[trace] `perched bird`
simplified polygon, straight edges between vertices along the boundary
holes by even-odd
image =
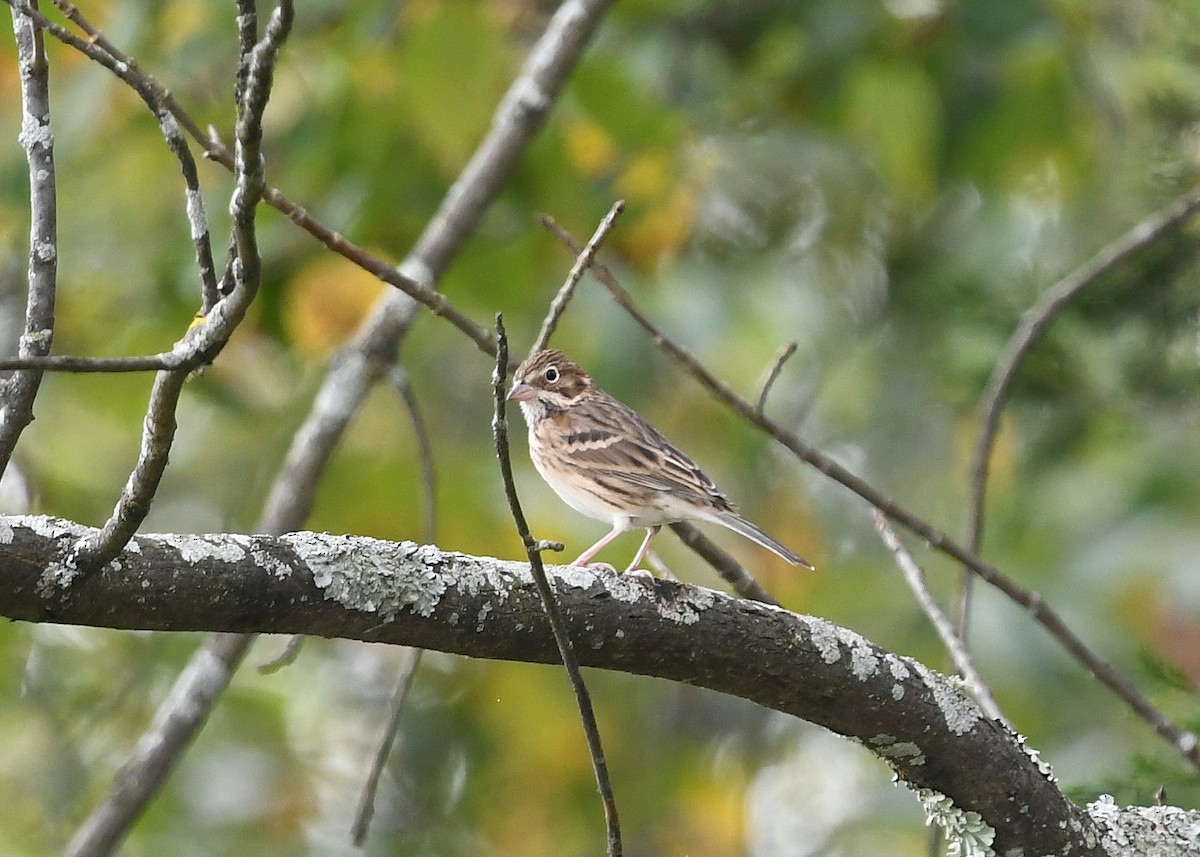
[[[519,402],[528,430],[530,455],[539,474],[568,505],[588,517],[610,522],[613,529],[571,563],[583,567],[617,536],[633,528],[646,528],[647,534],[626,572],[637,568],[662,525],[682,521],[705,521],[719,524],[767,548],[794,565],[814,566],[738,514],[725,496],[688,456],[679,450],[641,416],[600,388],[583,369],[558,350],[541,350],[519,365],[507,399]]]

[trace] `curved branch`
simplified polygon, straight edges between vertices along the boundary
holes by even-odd
[[[1025,853],[1102,855],[1090,817],[1064,797],[1049,773],[1008,729],[989,719],[946,678],[828,622],[685,584],[559,566],[551,568],[557,600],[584,665],[671,679],[732,694],[805,719],[855,739],[889,763],[908,785],[944,793],[960,810],[978,812],[994,830],[997,854],[1024,847]],[[12,619],[162,630],[214,630],[244,633],[297,633],[395,643],[480,657],[552,663],[560,657],[528,565],[441,551],[437,547],[298,532],[280,537],[139,535],[104,573],[82,579],[69,591],[39,585],[44,569],[87,529],[55,518],[0,518],[1,614]]]
[[[999,418],[1011,384],[1022,361],[1043,333],[1075,296],[1148,246],[1180,226],[1200,209],[1200,191],[1193,190],[1141,221],[1116,240],[1102,248],[1089,260],[1049,288],[1034,305],[1025,312],[995,366],[979,406],[980,428],[973,452],[970,473],[970,500],[968,510],[968,550],[977,554],[982,541],[984,505],[989,463],[999,423]]]

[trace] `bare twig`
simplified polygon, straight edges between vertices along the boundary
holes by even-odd
[[[216,303],[202,324],[190,330],[185,339],[195,335],[196,341],[220,349],[243,318],[258,289],[261,276],[261,259],[258,251],[254,215],[266,182],[261,150],[262,116],[268,100],[279,50],[290,30],[293,14],[291,0],[282,0],[273,13],[263,39],[254,47],[246,61],[248,68],[244,99],[238,108],[235,186],[230,203],[236,256],[231,260],[233,292]],[[109,520],[99,533],[78,541],[67,558],[58,582],[67,586],[78,572],[100,567],[117,555],[145,519],[166,467],[177,424],[175,414],[188,371],[159,372],[150,395],[139,458]]]
[[[375,799],[382,772],[393,746],[400,722],[400,717],[422,655],[422,649],[408,648],[405,660],[401,665],[397,686],[390,703],[388,720],[374,758],[359,802],[351,832],[353,843],[360,848],[365,841],[374,812]],[[413,390],[406,373],[398,366],[394,366],[389,374],[392,384],[399,394],[409,415],[417,443],[422,472],[425,517],[422,529],[422,540],[428,544],[436,544],[436,474],[431,441]]]
[[[989,717],[1011,727],[998,705],[990,689],[978,672],[962,640],[955,631],[951,622],[941,610],[926,584],[924,573],[888,522],[886,516],[877,509],[872,513],[875,527],[885,545],[892,553],[917,601],[947,649],[959,673],[966,680],[980,706]]]
[[[404,658],[401,664],[396,688],[389,704],[389,716],[359,802],[351,832],[353,844],[360,847],[364,844],[374,812],[375,798],[384,767],[389,756],[400,724],[400,718],[410,691],[424,650],[406,646]]]
[[[179,162],[186,188],[186,210],[201,282],[201,313],[206,313],[215,303],[218,296],[208,223],[204,208],[195,161],[178,124],[161,97],[161,87],[154,87],[131,60],[120,55],[115,56],[106,49],[112,45],[94,29],[71,4],[58,3],[67,15],[89,34],[89,40],[81,39],[60,25],[51,21],[26,3],[15,0],[5,0],[11,7],[26,16],[39,27],[106,68],[129,86],[142,98],[157,120],[169,149]]]
[[[787,343],[778,350],[760,385],[760,390],[756,405],[756,410],[760,415],[764,412],[768,396],[782,370],[785,363],[797,351],[797,343],[793,341]]]
[[[570,637],[546,575],[539,549],[540,545],[532,536],[520,505],[512,474],[505,413],[508,348],[501,314],[496,314],[497,358],[493,376],[493,393],[494,401],[493,434],[505,492],[517,531],[522,540],[530,562],[531,571],[575,695],[603,806],[607,833],[607,852],[610,857],[621,857],[622,847],[617,809],[589,693],[583,679]]]
[[[398,268],[364,250],[337,232],[321,224],[310,216],[307,211],[273,187],[265,187],[262,192],[262,200],[278,210],[328,248],[397,289],[438,316],[444,318],[472,340],[479,349],[493,357],[495,345],[488,330],[471,319],[425,281],[425,276],[407,276],[405,264]],[[15,0],[4,1],[28,15],[40,27],[61,41],[108,68],[136,89],[144,99],[152,98],[165,109],[184,130],[205,148],[205,157],[235,171],[235,155],[215,134],[205,133],[161,83],[140,69],[135,60],[121,52],[78,15],[82,27],[96,43],[78,37]],[[474,193],[453,199],[458,206],[479,204],[481,198]],[[510,118],[502,128],[524,130],[518,119]],[[439,228],[470,226],[475,224],[452,222],[439,224]],[[518,110],[522,104],[510,99],[509,109]],[[189,205],[200,200],[199,193],[189,196]],[[502,156],[509,154],[502,146],[493,149]],[[590,19],[575,24],[594,25],[597,21]],[[418,270],[427,275],[432,270],[427,266]],[[607,6],[610,0],[589,5]],[[518,78],[518,83],[529,83],[527,78]],[[566,47],[577,47],[572,41]],[[193,222],[194,233],[199,224]]]
[[[716,399],[820,472],[842,485],[927,542],[929,546],[953,558],[1022,607],[1070,654],[1194,766],[1200,769],[1200,742],[1195,735],[1182,729],[1155,706],[1120,672],[1088,647],[1044,601],[1038,593],[1021,585],[953,540],[942,531],[884,495],[864,480],[802,440],[795,434],[756,410],[754,404],[740,397],[702,365],[694,355],[672,339],[634,304],[630,296],[602,264],[594,260],[592,266],[594,275],[609,291],[612,297],[650,336],[653,342],[669,354]],[[553,228],[571,252],[578,252],[580,243],[555,224]]]
[[[563,285],[555,296],[530,353],[534,354],[546,347],[579,281],[587,270],[599,247],[613,226],[617,217],[624,209],[624,200],[616,200],[597,227],[592,237],[578,255]]]
[[[124,357],[92,357],[69,355],[53,355],[18,357],[0,357],[0,370],[19,370],[30,369],[79,373],[118,373],[156,371],[183,368],[194,368],[173,352],[166,352],[161,354]]]
[[[72,838],[64,853],[68,857],[106,857],[111,854],[152,795],[156,794],[174,765],[205,721],[216,700],[225,689],[253,639],[253,635],[218,634],[195,655],[177,679],[169,695],[160,707],[152,725],[139,739],[130,757],[101,802],[91,813]]]
[[[30,187],[30,237],[25,326],[17,347],[19,358],[34,358],[47,355],[51,348],[54,329],[58,247],[56,220],[57,205],[53,135],[50,116],[49,69],[41,34],[27,17],[13,9],[12,20],[17,49],[22,106],[22,122],[19,140],[26,153]],[[6,468],[22,432],[33,419],[33,407],[43,373],[36,369],[26,369],[6,380],[0,390],[0,473]]]
[[[1167,206],[1142,220],[1121,236],[1101,249],[1090,259],[1050,287],[1033,306],[1025,312],[995,365],[979,406],[980,427],[973,450],[969,473],[969,497],[967,509],[966,546],[970,552],[978,554],[982,545],[985,505],[989,466],[1003,408],[1009,389],[1024,358],[1062,310],[1080,293],[1138,253],[1178,228],[1200,209],[1200,191],[1194,190],[1177,198]],[[970,593],[969,578],[964,578],[958,615],[959,634],[965,639]]]
[[[422,532],[422,538],[425,543],[432,544],[436,542],[437,488],[436,472],[431,438],[414,391],[406,372],[398,366],[394,366],[389,374],[392,385],[399,395],[409,416],[416,442],[422,477],[424,517]]]

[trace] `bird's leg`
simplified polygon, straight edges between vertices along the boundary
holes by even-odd
[[[619,519],[614,522],[612,530],[584,552],[569,565],[576,566],[587,566],[591,564],[590,560],[601,550],[617,537],[629,529],[629,519]]]
[[[645,556],[653,539],[657,534],[662,526],[647,527],[647,535],[639,548],[630,564],[626,569],[626,573],[636,570]]]

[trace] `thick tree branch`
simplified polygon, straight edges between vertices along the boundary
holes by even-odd
[[[948,680],[916,662],[885,651],[852,632],[818,619],[676,582],[628,577],[590,569],[551,567],[555,591],[582,664],[671,679],[729,693],[808,720],[855,739],[888,762],[909,785],[945,793],[959,810],[977,812],[994,831],[997,854],[1019,847],[1032,854],[1101,854],[1092,821],[1061,794],[1052,777],[1004,726],[988,719]],[[103,572],[81,579],[69,591],[42,584],[65,546],[89,533],[85,528],[56,518],[0,518],[0,572],[7,584],[0,592],[0,614],[13,619],[160,630],[297,633],[395,643],[480,657],[552,663],[560,658],[528,565],[446,552],[431,546],[305,533],[282,536],[137,536]]]

